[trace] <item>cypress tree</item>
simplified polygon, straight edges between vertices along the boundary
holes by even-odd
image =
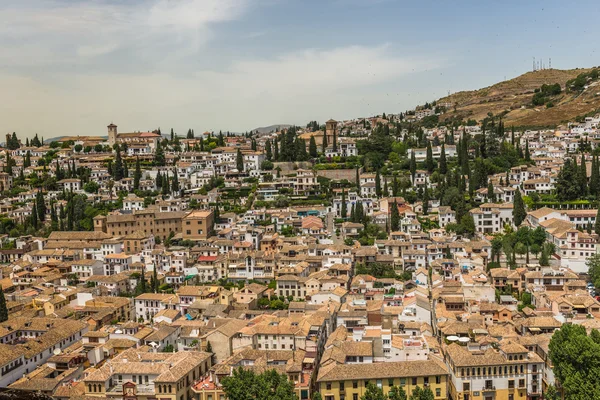
[[[272,161],[272,148],[270,139],[268,139],[265,144],[266,158],[267,160]]]
[[[381,183],[380,174],[379,170],[376,171],[375,182],[375,188],[377,198],[382,196],[382,192]]]
[[[351,206],[350,219],[351,222],[356,222],[355,219],[355,207],[354,202]]]
[[[531,161],[529,146],[528,139],[526,139],[525,148],[524,160],[528,162]]]
[[[273,157],[274,157],[273,161],[279,161],[279,154],[278,143],[276,139],[274,142],[274,150]]]
[[[599,235],[600,235],[600,207],[598,207],[597,215],[596,216],[594,228],[594,232]]]
[[[399,185],[398,184],[397,176],[394,176],[392,190],[393,196],[396,197],[398,196]]]
[[[433,158],[431,142],[429,141],[428,141],[426,149],[426,167],[429,173],[433,172],[435,165]]]
[[[170,193],[170,189],[168,173],[162,176],[162,185],[161,187],[163,197],[164,196],[168,195]]]
[[[416,158],[414,150],[411,153],[411,155],[409,167],[412,179],[413,185],[416,173]]]
[[[173,172],[174,175],[172,181],[172,185],[171,190],[176,193],[179,192],[179,186],[177,170],[175,169]]]
[[[34,201],[32,209],[31,220],[31,224],[33,228],[37,230],[38,228],[38,223],[37,206],[35,201]]]
[[[445,146],[443,143],[441,147],[441,152],[439,160],[439,167],[438,167],[441,174],[446,174],[447,172],[447,163],[445,150]]]
[[[425,188],[423,196],[423,203],[422,201],[423,208],[423,215],[428,215],[429,199],[429,190],[426,188]]]
[[[327,137],[326,132],[323,132],[322,149],[322,153],[325,154],[328,145],[327,141]]]
[[[341,204],[341,216],[342,218],[346,218],[347,216],[347,212],[346,197],[345,190],[342,191]]]
[[[139,190],[140,183],[141,177],[141,167],[139,157],[136,157],[136,162],[134,174],[134,190]]]
[[[400,218],[397,203],[394,199],[394,201],[392,205],[390,220],[390,228],[392,232],[397,232],[400,228]]]
[[[46,208],[44,196],[41,190],[38,190],[36,197],[37,215],[39,220],[42,222],[45,220],[45,215],[47,210]]]
[[[494,188],[491,180],[489,180],[487,190],[487,197],[489,202],[495,202],[495,199]]]
[[[4,293],[3,292],[2,285],[0,285],[0,323],[7,321],[9,318],[7,305]]]
[[[314,136],[311,136],[309,144],[309,152],[310,156],[314,158],[318,155],[316,142]]]
[[[204,152],[204,140],[202,136],[199,138],[200,150],[202,152]]]
[[[162,187],[163,181],[162,177],[160,173],[160,171],[158,171],[156,176],[155,183],[157,189],[160,189]]]
[[[598,161],[597,156],[594,155],[592,158],[591,167],[591,174],[589,184],[589,190],[590,194],[596,196],[598,193],[598,186],[600,182],[600,177],[598,169]]]
[[[356,184],[358,192],[359,196],[360,194],[360,178],[359,169],[360,168],[356,167]]]
[[[514,200],[513,211],[513,215],[515,226],[519,227],[525,219],[527,214],[526,213],[525,206],[521,195],[520,190],[517,190],[515,194]]]
[[[384,176],[384,182],[383,193],[385,197],[389,196],[389,192],[388,183],[387,179]]]
[[[236,157],[236,165],[238,172],[243,172],[244,170],[244,165],[243,156],[240,149],[238,147]]]

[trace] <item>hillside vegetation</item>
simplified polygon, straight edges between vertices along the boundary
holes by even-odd
[[[438,100],[437,104],[449,103],[451,104],[440,117],[440,121],[452,119],[473,120],[480,121],[491,112],[495,115],[503,115],[504,126],[538,127],[547,126],[557,126],[584,116],[600,109],[600,80],[597,75],[600,70],[591,68],[566,70],[549,69],[526,73],[513,79],[501,82],[479,90],[459,92]],[[560,94],[556,90],[556,84],[561,86]],[[548,85],[543,90],[542,85]]]

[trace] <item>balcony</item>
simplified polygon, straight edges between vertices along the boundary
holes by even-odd
[[[494,392],[496,391],[496,387],[493,385],[485,385],[482,389],[483,392],[487,392],[494,391]]]

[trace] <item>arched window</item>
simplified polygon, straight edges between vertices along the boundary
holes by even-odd
[[[92,392],[92,385],[90,384],[88,384],[88,392]]]

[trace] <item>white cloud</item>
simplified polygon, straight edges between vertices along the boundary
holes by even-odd
[[[272,123],[304,123],[308,120],[351,117],[389,110],[392,105],[380,92],[370,93],[372,86],[392,85],[413,72],[440,67],[443,60],[393,56],[389,44],[376,47],[350,46],[327,50],[315,49],[286,53],[272,59],[237,61],[226,72],[201,71],[190,77],[161,73],[132,75],[103,73],[79,74],[70,77],[69,86],[50,85],[31,80],[7,78],[5,87],[0,75],[0,86],[8,88],[8,93],[19,93],[18,99],[0,110],[0,131],[11,129],[32,133],[37,131],[47,136],[65,134],[104,134],[106,124],[114,120],[124,131],[174,126],[180,133],[191,127],[197,131],[225,129],[241,131]],[[36,118],[24,118],[23,110],[35,114]]]

